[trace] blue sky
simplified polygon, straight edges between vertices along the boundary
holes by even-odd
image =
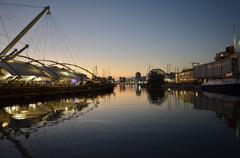
[[[161,68],[166,71],[167,64],[171,64],[172,71],[176,68],[190,67],[190,62],[196,62],[205,63],[213,60],[216,53],[232,43],[233,36],[232,29],[234,23],[238,31],[240,31],[240,9],[240,1],[236,0],[37,0],[9,0],[6,2],[40,5],[50,5],[53,17],[57,20],[61,28],[73,45],[71,55],[74,59],[74,62],[91,70],[97,64],[100,76],[102,74],[101,70],[111,68],[111,74],[115,76],[132,76],[139,70],[142,74],[146,74],[149,64],[154,68]],[[29,21],[34,15],[42,9],[34,9],[33,14],[31,9],[25,9],[25,11],[21,11],[22,7],[16,9],[18,16],[27,17]],[[64,53],[60,51],[57,56],[62,57]]]

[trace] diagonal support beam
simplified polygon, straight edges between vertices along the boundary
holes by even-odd
[[[50,9],[49,11],[50,7],[48,6],[44,8],[30,23],[15,37],[4,49],[0,54],[0,58],[1,58],[7,53],[8,53],[9,50],[13,48],[20,39],[30,30],[43,15],[47,12],[47,14],[50,14]]]

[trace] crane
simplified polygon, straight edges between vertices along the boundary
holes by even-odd
[[[192,66],[193,68],[195,65],[199,65],[199,63],[198,62],[194,62],[190,63]]]

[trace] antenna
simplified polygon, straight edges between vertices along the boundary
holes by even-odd
[[[234,51],[235,53],[237,49],[236,36],[235,28],[235,24],[233,24],[233,43]]]

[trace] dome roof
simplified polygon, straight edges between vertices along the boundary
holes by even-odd
[[[163,75],[165,75],[165,72],[163,70],[159,69],[153,69],[148,73],[150,74],[155,73]]]

